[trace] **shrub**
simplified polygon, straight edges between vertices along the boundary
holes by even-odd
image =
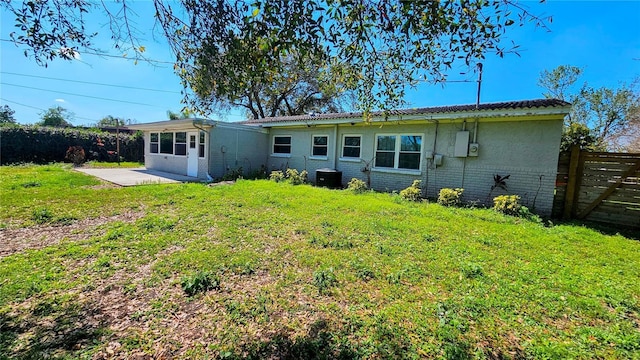
[[[288,168],[286,171],[286,177],[289,182],[293,185],[298,185],[306,183],[307,181],[308,172],[305,170],[299,173],[296,169],[292,169]]]
[[[352,178],[349,182],[347,188],[349,190],[355,193],[361,193],[365,192],[368,188],[366,183],[365,182],[361,180],[356,178]]]
[[[183,290],[188,296],[192,296],[196,294],[201,292],[205,292],[211,290],[220,290],[220,280],[218,276],[209,272],[199,271],[189,276],[185,276],[182,280],[181,285]]]
[[[514,216],[519,216],[522,206],[519,202],[520,198],[518,195],[502,195],[494,198],[493,200],[494,204],[493,209],[504,214]]]
[[[412,201],[417,201],[420,199],[422,192],[421,187],[420,189],[421,180],[414,180],[411,186],[410,186],[406,188],[400,192],[400,197],[405,200]]]
[[[460,198],[465,189],[459,188],[452,189],[450,188],[444,188],[440,190],[437,202],[441,205],[446,206],[456,206],[460,204]]]
[[[65,159],[65,160],[70,161],[76,166],[78,166],[82,164],[85,160],[85,153],[84,149],[80,146],[70,146],[66,152]]]
[[[286,181],[294,185],[298,185],[303,184],[307,182],[308,172],[305,170],[299,173],[296,169],[287,168],[286,172],[284,173],[281,171],[272,171],[269,177],[270,180],[277,182],[281,182]]]
[[[270,175],[269,176],[270,181],[281,182],[285,180],[285,176],[283,172],[281,171],[272,171]]]
[[[126,161],[142,161],[144,157],[144,140],[140,132],[132,135],[120,133],[118,137],[114,134],[92,129],[43,127],[39,126],[17,125],[8,127],[0,127],[0,152],[2,156],[0,160],[3,165],[15,163],[35,163],[39,164],[65,161],[65,157],[68,147],[81,146],[85,153],[85,160],[110,161],[117,161],[117,154]],[[120,139],[120,154],[115,153],[117,137]]]
[[[244,168],[240,167],[239,168],[228,170],[220,179],[220,181],[234,181],[243,177],[243,169]]]

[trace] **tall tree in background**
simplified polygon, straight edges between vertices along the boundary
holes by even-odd
[[[118,117],[115,117],[111,115],[107,115],[95,124],[96,127],[109,127],[124,126],[135,123],[135,121],[131,119],[126,119]]]
[[[295,63],[320,60],[323,81],[336,83],[355,94],[359,108],[366,114],[375,109],[392,109],[403,105],[406,88],[421,81],[446,82],[448,71],[455,65],[473,66],[490,52],[500,56],[517,49],[517,44],[504,44],[504,35],[509,27],[529,22],[545,27],[546,19],[537,18],[515,0],[417,1],[308,0],[304,1],[279,0],[227,1],[220,0],[182,1],[154,0],[158,22],[176,56],[175,69],[187,89],[185,101],[190,108],[212,111],[196,105],[211,103],[204,95],[235,101],[242,99],[243,91],[270,84],[268,80],[286,72],[287,62],[281,61],[292,56]],[[90,11],[102,11],[110,18],[112,34],[118,48],[144,58],[144,45],[136,38],[128,1],[98,2],[60,0],[20,2],[0,0],[0,5],[14,13],[18,26],[11,37],[16,43],[26,46],[26,55],[31,55],[40,63],[45,64],[53,58],[71,59],[76,54],[92,48],[93,35],[86,32],[87,24],[83,15]],[[206,76],[198,76],[203,66],[208,67]]]
[[[194,77],[199,79],[197,83],[193,88],[197,96],[196,101],[196,107],[213,108],[224,110],[236,107],[245,110],[246,117],[254,119],[279,116],[299,115],[311,113],[340,112],[353,108],[353,92],[349,91],[339,81],[328,81],[329,73],[332,69],[322,62],[325,57],[303,59],[297,56],[287,55],[280,58],[281,66],[279,71],[266,71],[260,72],[244,71],[245,86],[233,88],[233,92],[219,91],[215,88],[220,85],[219,80],[219,69],[210,62],[209,52],[213,50],[209,48],[204,48],[197,51],[198,60],[197,67],[193,67]],[[259,57],[257,53],[253,52],[252,56]]]
[[[565,122],[562,145],[562,150],[567,150],[573,145],[579,145],[582,149],[595,150],[633,151],[639,149],[632,144],[638,144],[640,133],[640,83],[637,79],[630,85],[622,84],[617,88],[613,89],[605,87],[594,88],[585,83],[577,90],[575,84],[584,70],[573,66],[563,66],[558,67],[551,71],[542,71],[538,84],[547,90],[544,95],[550,98],[558,98],[572,103],[572,110]]]
[[[16,123],[16,119],[14,117],[15,111],[12,109],[7,105],[3,105],[0,109],[0,124],[14,124]]]
[[[42,126],[61,127],[72,127],[71,121],[73,120],[74,114],[68,110],[60,106],[56,106],[48,109],[44,112],[40,114],[41,116],[41,121],[35,124]]]
[[[187,109],[183,109],[180,113],[171,111],[172,110],[167,110],[167,116],[170,120],[174,120],[187,119],[192,118],[195,114],[195,113]]]

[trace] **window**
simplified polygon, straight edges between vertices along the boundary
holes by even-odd
[[[199,134],[199,157],[204,158],[205,156],[205,133],[204,131],[200,131]]]
[[[171,132],[167,133],[160,133],[160,153],[167,154],[173,154],[173,134],[174,133]]]
[[[378,135],[376,141],[376,150],[375,167],[385,168],[419,170],[421,157],[421,146],[422,136],[418,135]]]
[[[176,132],[175,135],[175,150],[174,155],[186,155],[187,151],[187,137],[186,132]]]
[[[312,156],[325,157],[327,156],[328,148],[328,136],[321,135],[323,136],[313,136],[312,155]]]
[[[276,154],[290,154],[291,152],[291,136],[275,136],[274,138],[273,153]]]
[[[343,146],[342,157],[349,158],[360,158],[361,136],[347,136],[345,135],[343,139]]]
[[[151,133],[150,136],[150,153],[158,153],[159,149],[159,137],[158,133]]]

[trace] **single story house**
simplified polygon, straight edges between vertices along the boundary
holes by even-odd
[[[204,178],[221,178],[226,172],[242,168],[246,174],[263,167],[270,171],[291,168],[308,171],[310,181],[316,182],[316,170],[328,168],[342,171],[342,186],[354,177],[367,181],[372,189],[390,191],[403,189],[417,179],[421,180],[426,196],[436,197],[441,188],[463,188],[465,201],[485,202],[506,191],[493,189],[495,175],[508,176],[506,193],[520,195],[523,203],[543,215],[551,214],[563,120],[570,110],[570,103],[554,99],[533,100],[420,108],[374,113],[367,122],[360,113],[315,114],[258,119],[235,123],[196,119],[175,120],[133,125],[129,128],[145,131],[145,165],[149,168]]]

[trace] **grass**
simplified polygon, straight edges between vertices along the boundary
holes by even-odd
[[[363,194],[264,181],[241,181],[229,186],[208,187],[201,184],[160,185],[101,189],[99,181],[59,165],[0,167],[0,219],[6,232],[56,225],[60,230],[105,215],[114,217],[93,226],[84,237],[68,236],[47,246],[18,251],[0,260],[0,356],[23,358],[108,356],[113,353],[123,357],[139,354],[185,358],[452,358],[640,358],[640,242],[618,235],[608,235],[577,225],[547,226],[481,209],[446,208],[436,204],[404,202],[396,195],[367,192]],[[137,212],[137,218],[118,218],[126,212]]]
[[[133,168],[144,167],[144,162],[128,162],[122,161],[118,164],[117,162],[106,162],[92,161],[88,161],[81,165],[86,168]]]

